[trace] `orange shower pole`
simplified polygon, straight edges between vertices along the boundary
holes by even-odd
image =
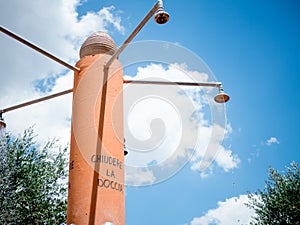
[[[80,225],[91,224],[104,224],[109,222],[115,225],[125,225],[124,179],[124,156],[123,113],[123,101],[122,97],[123,83],[123,79],[122,68],[117,59],[112,64],[109,71],[105,71],[105,63],[109,59],[116,49],[115,43],[108,35],[102,32],[96,32],[87,39],[82,46],[80,52],[80,59],[76,66],[80,68],[80,72],[75,72],[74,82],[71,139],[69,182],[67,224],[76,224]]]

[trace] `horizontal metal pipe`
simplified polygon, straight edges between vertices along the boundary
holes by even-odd
[[[157,10],[159,5],[159,1],[156,2],[156,3],[144,18],[138,25],[135,29],[130,35],[116,51],[107,62],[105,66],[105,67],[109,68],[110,66],[113,62],[122,52],[126,47],[132,40],[142,28],[148,21],[153,15]]]
[[[26,40],[15,34],[5,28],[1,26],[0,29],[0,31],[13,38],[27,46],[33,49],[51,59],[72,70],[75,71],[80,71],[80,69],[69,64],[60,59],[46,51],[40,48]]]
[[[23,103],[13,106],[0,110],[0,114],[1,114],[18,109],[24,107],[41,102],[47,100],[57,97],[73,92],[73,89],[69,89],[69,90],[64,91],[54,94],[37,99]]]
[[[123,83],[126,84],[132,83],[135,84],[145,84],[162,85],[176,85],[191,86],[195,86],[212,87],[219,87],[223,84],[219,82],[209,82],[205,83],[191,82],[177,82],[159,81],[154,81],[136,80],[124,80]]]

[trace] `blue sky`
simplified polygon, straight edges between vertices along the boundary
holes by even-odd
[[[226,171],[221,167],[215,166],[213,171],[205,178],[201,177],[199,171],[191,169],[193,163],[189,163],[177,174],[161,183],[144,187],[128,187],[126,191],[126,225],[139,225],[168,224],[172,225],[239,224],[247,220],[248,216],[235,213],[236,205],[244,201],[244,195],[263,187],[270,166],[281,171],[293,161],[299,162],[299,144],[298,139],[300,123],[299,114],[299,96],[300,33],[299,29],[300,17],[299,13],[300,5],[299,1],[238,1],[234,0],[218,1],[200,0],[178,1],[165,0],[164,5],[170,16],[170,20],[167,24],[159,26],[151,19],[136,37],[134,41],[151,40],[167,41],[185,47],[200,57],[212,70],[217,80],[222,82],[226,92],[230,94],[231,99],[226,105],[226,114],[231,130],[222,143],[225,149],[229,149],[239,160],[238,164]],[[22,15],[23,20],[9,15],[0,17],[2,25],[22,35],[62,58],[72,63],[76,62],[76,51],[82,37],[102,26],[108,32],[118,45],[122,43],[153,5],[155,1],[86,0],[79,5],[77,1],[70,1],[70,4],[78,14],[76,24],[89,12],[98,12],[105,7],[112,7],[109,11],[115,20],[105,20],[105,13],[101,14],[100,20],[104,21],[102,25],[94,25],[95,21],[89,23],[91,30],[86,28],[84,32],[78,28],[62,34],[64,39],[58,39],[59,33],[54,30],[64,31],[67,27],[69,16],[62,17],[61,24],[51,23],[49,18],[33,8],[44,4],[30,5],[21,5],[15,10],[13,3],[2,2],[6,6],[1,13],[13,11]],[[7,53],[16,52],[11,55],[24,73],[33,74],[29,79],[19,78],[20,74],[19,68],[11,68],[0,75],[5,87],[1,91],[1,107],[8,106],[20,101],[39,96],[37,84],[41,85],[42,81],[49,80],[42,89],[46,92],[59,90],[60,84],[63,90],[70,85],[71,73],[59,67],[11,41],[1,35],[0,40],[2,50]],[[39,124],[40,114],[53,115],[45,109],[51,108],[51,103],[38,107],[34,117],[21,126],[26,110],[9,115],[5,118],[12,131],[20,133],[25,126]],[[64,123],[56,126],[67,132],[69,127],[70,108],[60,117]],[[56,104],[70,107],[70,97],[66,97]],[[30,59],[33,69],[27,68],[30,63],[22,63],[21,57]],[[64,9],[59,3],[52,4],[53,10],[49,8],[49,13],[60,7]],[[64,41],[69,44],[63,49],[56,46]],[[2,55],[1,66],[9,63]],[[50,32],[45,29],[45,24],[52,26]],[[6,74],[16,78],[10,81]],[[68,134],[61,134],[63,138],[68,138]],[[41,24],[36,23],[34,18],[39,19]],[[49,125],[48,121],[41,124]],[[5,46],[11,46],[8,51]],[[232,219],[229,223],[227,219]]]

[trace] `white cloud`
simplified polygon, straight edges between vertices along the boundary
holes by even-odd
[[[79,52],[79,48],[88,35],[98,30],[107,31],[109,27],[113,26],[117,32],[124,33],[124,28],[121,24],[121,20],[115,11],[114,7],[103,7],[80,17],[76,11],[77,6],[82,3],[78,0],[66,0],[62,1],[58,0],[48,1],[26,1],[10,0],[1,5],[0,12],[1,25],[71,64],[75,64],[78,59]],[[0,109],[43,96],[72,88],[73,84],[73,71],[68,72],[69,70],[7,36],[1,33],[0,37],[1,53],[0,58],[1,70]],[[35,130],[39,135],[39,140],[46,140],[49,138],[57,137],[61,139],[63,143],[69,142],[70,136],[70,122],[72,98],[70,93],[69,95],[10,112],[3,115],[7,125],[7,129],[14,133],[20,133],[31,125],[35,124]],[[44,86],[38,91],[35,85],[38,80],[42,82],[45,78],[53,83],[44,82]],[[41,93],[41,89],[46,91],[46,93]]]
[[[155,183],[156,179],[156,178],[151,170],[147,169],[140,169],[132,171],[129,168],[125,170],[125,183],[130,186],[130,185],[134,186],[138,186],[150,184]]]
[[[228,149],[226,149],[222,146],[220,146],[220,150],[216,158],[216,161],[219,166],[224,169],[224,171],[228,172],[230,169],[237,168],[238,164],[239,164],[240,160],[237,155],[233,155],[232,150]]]
[[[275,137],[271,137],[266,141],[266,145],[271,146],[269,145],[276,144],[280,144],[279,140]]]
[[[215,165],[221,168],[226,172],[232,169],[237,168],[240,161],[239,157],[237,155],[233,154],[231,149],[225,148],[222,144],[224,134],[228,134],[228,132],[231,132],[231,127],[229,124],[230,130],[228,131],[223,127],[215,124],[211,126],[203,126],[199,128],[201,131],[202,136],[200,138],[199,142],[202,143],[198,147],[192,159],[192,164],[191,168],[194,170],[199,171],[202,178],[204,178],[213,173],[213,169],[214,165]]]
[[[214,123],[206,118],[209,111],[205,111],[209,104],[209,99],[213,99],[209,90],[200,87],[195,88],[180,86],[140,85],[130,84],[124,88],[125,130],[126,145],[129,153],[126,157],[126,165],[138,168],[141,166],[146,168],[150,163],[152,167],[153,163],[164,170],[153,167],[154,175],[156,183],[167,177],[168,171],[176,172],[179,168],[180,163],[184,164],[190,159],[191,149],[195,149],[192,159],[192,169],[200,172],[201,177],[205,177],[213,173],[215,167],[221,168],[226,172],[237,167],[240,161],[237,155],[233,154],[232,150],[226,148],[221,144],[225,135],[229,135],[232,131],[230,124],[220,124]],[[141,79],[148,80],[178,81],[187,82],[206,82],[208,78],[207,74],[189,70],[185,64],[171,64],[167,66],[157,63],[151,63],[145,66],[137,68],[136,76],[133,77],[125,76],[125,80],[132,79],[137,80]],[[209,110],[219,110],[224,117],[218,105],[214,105]]]
[[[181,139],[187,140],[194,136],[187,132],[193,124],[191,122],[191,115],[195,110],[195,106],[188,96],[177,94],[184,88],[176,86],[167,86],[154,85],[140,86],[130,85],[125,87],[124,92],[125,123],[129,124],[125,128],[125,134],[127,134],[126,140],[128,147],[135,148],[139,143],[136,139],[143,141],[142,145],[145,149],[145,140],[150,139],[152,134],[155,137],[150,144],[149,148],[154,144],[157,148],[153,151],[147,151],[147,157],[143,154],[145,151],[141,152],[141,158],[137,158],[137,151],[134,157],[130,153],[126,159],[129,164],[132,157],[134,164],[145,165],[155,160],[159,163],[165,160],[176,151]],[[192,81],[182,71],[178,70],[179,65],[169,65],[166,69],[160,64],[151,64],[145,67],[138,67],[136,76],[132,77],[125,76],[125,79],[169,80],[178,81]],[[194,128],[188,132],[195,132]],[[186,129],[182,128],[187,125]],[[204,78],[207,75],[203,74]],[[193,145],[193,142],[188,143]],[[199,74],[197,76],[203,76]],[[160,138],[158,134],[161,134]]]
[[[225,201],[219,202],[217,208],[208,210],[206,214],[200,217],[195,217],[190,223],[190,225],[234,225],[249,224],[252,216],[254,216],[254,211],[246,206],[245,205],[248,201],[248,196],[246,195],[240,195],[240,196],[227,199]]]
[[[148,171],[150,167],[155,182],[160,182],[168,178],[172,175],[186,163],[187,159],[187,148],[195,148],[197,140],[197,131],[191,117],[196,107],[191,99],[186,95],[178,93],[184,89],[178,86],[144,85],[124,85],[124,113],[126,146],[130,153],[126,157],[126,165],[129,166],[125,170],[133,169],[135,174],[141,173],[140,178],[145,171],[140,169],[141,166]],[[183,72],[184,65],[169,65],[165,68],[160,64],[150,64],[144,67],[138,67],[136,76],[132,77],[125,76],[125,79],[136,79],[180,81],[191,81],[192,79]],[[140,183],[138,178],[136,182],[129,179],[135,176],[127,176],[127,181],[129,184],[133,182],[137,185]],[[197,76],[206,78],[206,74],[195,73]],[[180,162],[176,161],[179,159],[183,160]]]

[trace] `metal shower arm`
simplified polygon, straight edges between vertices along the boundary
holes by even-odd
[[[124,80],[123,83],[126,84],[132,83],[135,84],[146,84],[163,85],[176,85],[191,86],[195,86],[212,87],[218,87],[218,88],[222,86],[222,83],[220,82],[206,82],[208,83],[200,82],[178,82],[160,81],[155,81],[137,80]]]
[[[23,103],[9,107],[4,109],[0,109],[0,115],[2,115],[4,113],[11,111],[28,106],[34,104],[51,99],[57,97],[73,92],[73,89],[68,89],[70,90],[67,90],[57,93],[47,96],[33,100]]]
[[[1,26],[0,27],[0,31],[11,37],[29,47],[40,53],[53,60],[70,69],[74,71],[80,71],[80,69],[69,64],[53,55],[46,51],[33,44],[21,37],[17,35],[5,28]]]
[[[123,43],[115,52],[107,62],[105,65],[106,68],[109,68],[110,66],[117,57],[118,59],[118,57],[127,46],[139,32],[143,27],[149,20],[154,14],[157,10],[159,6],[160,2],[161,1],[157,1],[156,3],[144,18],[138,25],[135,29],[130,35]]]

